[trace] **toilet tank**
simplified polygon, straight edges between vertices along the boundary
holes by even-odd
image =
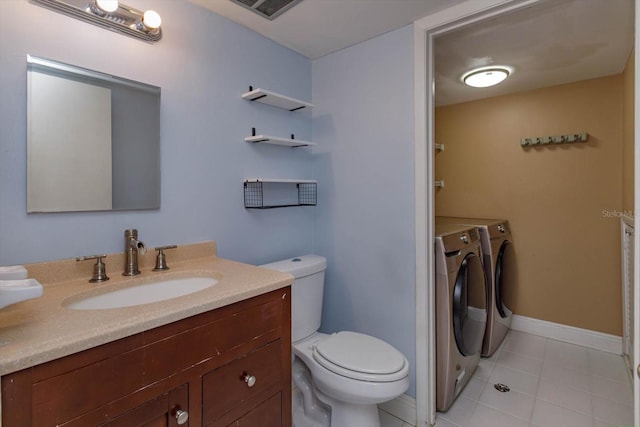
[[[324,280],[326,267],[326,258],[316,255],[306,255],[259,266],[265,268],[292,274],[295,278],[292,288],[292,343],[304,338],[319,330],[321,319],[323,299]]]

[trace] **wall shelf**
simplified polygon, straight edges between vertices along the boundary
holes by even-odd
[[[317,206],[317,180],[277,179],[248,178],[244,180],[244,203],[246,209],[267,209],[298,206]],[[280,187],[288,187],[295,188],[297,192],[297,201],[291,202],[294,198],[289,197],[285,198],[269,197],[268,193],[267,188],[271,184]],[[265,199],[271,199],[275,200],[272,202],[265,202]]]
[[[280,108],[290,111],[297,111],[306,108],[312,108],[313,104],[300,100],[273,92],[261,88],[255,89],[250,85],[248,92],[242,94],[242,98],[251,101],[255,101]]]
[[[257,143],[261,143],[286,146],[293,147],[300,147],[313,146],[317,145],[317,143],[301,140],[294,139],[294,135],[291,135],[291,139],[287,138],[265,135],[261,134],[257,135],[255,133],[255,127],[252,133],[254,135],[243,138],[246,142]]]

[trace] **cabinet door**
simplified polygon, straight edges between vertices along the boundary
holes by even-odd
[[[188,414],[188,386],[185,384],[177,388],[144,403],[121,415],[116,417],[112,420],[101,425],[101,427],[189,427]]]

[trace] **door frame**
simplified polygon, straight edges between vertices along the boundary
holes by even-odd
[[[470,24],[535,4],[542,0],[468,0],[457,5],[426,17],[414,22],[414,158],[415,190],[416,316],[416,425],[421,427],[435,424],[435,285],[434,216],[435,212],[434,169],[435,138],[434,131],[434,63],[433,44],[435,37]],[[636,120],[634,126],[634,195],[634,211],[640,213],[640,120]],[[634,351],[635,357],[634,366],[640,366],[640,341],[638,337],[640,330],[640,268],[636,268],[634,278],[635,297],[634,301],[635,323]],[[634,103],[636,112],[640,112],[640,31],[635,30],[635,86]],[[640,382],[635,375],[634,388],[635,404],[635,424],[640,426]],[[640,29],[640,0],[635,0],[635,28]],[[634,233],[635,247],[640,249],[640,233]],[[640,229],[640,217],[636,215],[634,221],[636,230]]]
[[[640,122],[637,118],[640,109],[640,0],[635,0],[634,67],[634,165],[634,258],[635,263],[633,284],[634,290],[634,301],[633,305],[634,313],[634,358],[632,371],[634,395],[634,425],[640,426],[640,307],[640,272],[638,266],[638,255],[640,239],[640,233],[637,231],[640,224]]]

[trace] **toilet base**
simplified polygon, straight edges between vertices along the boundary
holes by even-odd
[[[296,358],[292,363],[292,382],[293,380],[292,405],[293,427],[330,427],[330,408],[320,401],[313,389],[310,372],[306,366]]]
[[[295,387],[293,391],[293,427],[352,427],[357,426],[380,427],[378,408],[376,404],[356,404],[339,401],[327,396],[314,387],[308,367],[302,362],[296,358],[292,365],[292,379]]]
[[[340,402],[318,393],[319,399],[331,407],[331,427],[352,427],[356,426],[381,427],[380,422],[378,408],[376,404],[349,404],[344,402]]]

